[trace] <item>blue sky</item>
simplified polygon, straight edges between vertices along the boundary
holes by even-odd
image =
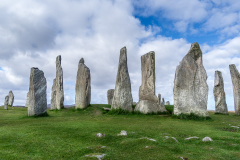
[[[74,104],[75,96],[75,86],[78,61],[84,56],[85,64],[91,69],[92,83],[92,103],[107,103],[106,93],[108,89],[113,89],[115,85],[120,49],[126,45],[128,53],[128,64],[134,101],[138,102],[138,90],[141,83],[141,71],[140,56],[150,51],[155,51],[156,57],[156,94],[160,93],[165,100],[173,103],[173,83],[176,67],[189,50],[192,42],[199,42],[203,55],[203,63],[208,75],[209,94],[208,109],[214,109],[213,86],[215,69],[222,71],[225,84],[226,97],[229,110],[233,110],[232,84],[228,64],[235,64],[240,69],[240,1],[234,0],[151,0],[83,0],[72,1],[64,0],[41,1],[33,0],[24,0],[20,2],[16,0],[9,0],[0,2],[0,70],[1,81],[0,86],[0,103],[3,104],[5,97],[11,89],[15,96],[15,105],[24,105],[29,85],[30,67],[37,67],[44,72],[47,82],[47,99],[50,104],[52,83],[55,76],[55,60],[57,55],[62,55],[62,63],[64,78],[65,104]]]

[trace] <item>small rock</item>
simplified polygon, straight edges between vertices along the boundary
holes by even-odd
[[[196,139],[200,138],[195,136],[193,137],[185,138],[185,140]]]
[[[133,134],[135,134],[135,132],[130,132]]]
[[[105,148],[107,146],[103,146],[100,148]]]
[[[166,136],[165,135],[165,139],[168,139],[170,137]]]
[[[105,154],[101,154],[103,155],[90,155],[92,156],[88,155],[85,155],[85,157],[95,157],[99,159],[97,160],[101,160],[101,158],[102,158],[107,155]]]
[[[157,140],[149,138],[145,137],[139,139],[147,139],[153,141],[157,142],[155,141]]]
[[[99,133],[95,136],[100,137],[104,137],[105,135],[106,134]]]
[[[127,136],[127,131],[122,130],[120,134],[116,135],[119,136]]]
[[[209,141],[213,141],[210,137],[206,137],[201,140],[204,142]]]
[[[230,126],[234,128],[238,128],[240,127],[234,126]]]
[[[170,137],[173,139],[178,143],[179,143],[177,139],[174,137]]]
[[[151,148],[148,146],[144,147],[147,148]]]

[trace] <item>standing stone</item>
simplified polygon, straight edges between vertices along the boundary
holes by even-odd
[[[207,75],[204,67],[202,63],[202,52],[198,43],[194,42],[191,46],[190,51],[185,56],[177,67],[176,70],[175,74],[174,87],[173,92],[174,90],[174,114],[176,115],[193,113],[199,116],[205,117],[209,115],[207,111],[208,90],[207,79]]]
[[[229,65],[231,76],[233,87],[234,101],[235,115],[240,115],[240,75],[235,65],[234,64],[230,64],[232,65]]]
[[[127,51],[126,47],[123,47],[120,51],[119,63],[117,75],[116,80],[114,95],[113,97],[111,109],[120,109],[127,110],[131,112],[132,110],[133,100],[131,90],[131,84],[129,75],[128,71],[127,62]]]
[[[139,103],[136,105],[135,110],[145,114],[155,112],[153,113],[162,112],[167,112],[166,108],[162,105],[160,104],[160,100],[155,94],[155,52],[152,51],[142,56],[141,57],[141,63],[142,79],[142,83],[139,89]],[[157,95],[160,96],[160,95],[161,94]]]
[[[166,105],[170,105],[170,102],[168,101],[167,100]]]
[[[28,102],[25,103],[28,104],[28,116],[37,116],[43,114],[47,112],[47,92],[46,94],[47,84],[46,79],[44,76],[44,75],[43,71],[42,71],[37,68],[31,68],[30,79],[29,89],[28,96]]]
[[[25,107],[29,107],[29,93],[28,91],[27,95],[26,104],[25,102]]]
[[[76,91],[75,100],[75,108],[83,109],[87,107],[90,103],[91,99],[91,80],[90,69],[84,64],[84,60],[85,59],[81,58],[78,65],[78,69],[76,81],[75,93]]]
[[[9,91],[9,98],[8,105],[12,107],[13,107],[14,97],[14,95],[12,91]]]
[[[162,104],[165,105],[165,101],[163,97],[162,100]]]
[[[6,96],[5,98],[4,109],[8,110],[8,108],[9,96]]]
[[[222,74],[220,71],[215,71],[215,76],[214,87],[213,91],[215,102],[215,107],[216,113],[227,114],[228,114],[228,110],[225,97],[224,84]]]
[[[111,105],[112,105],[112,101],[114,94],[114,89],[109,89],[107,92],[107,96],[108,104]]]
[[[161,94],[158,94],[158,103],[160,106],[161,102]]]
[[[64,108],[64,98],[63,81],[63,71],[61,65],[61,55],[59,55],[58,57],[57,55],[56,62],[56,77],[53,81],[52,91],[51,98],[51,110],[56,109],[60,110],[60,109]]]

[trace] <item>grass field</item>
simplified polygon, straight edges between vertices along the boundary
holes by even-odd
[[[85,155],[90,155],[107,154],[103,159],[137,160],[164,159],[179,159],[182,157],[189,160],[208,159],[228,159],[235,160],[240,159],[240,130],[230,126],[240,126],[240,116],[236,116],[232,113],[229,115],[214,115],[214,113],[210,113],[211,120],[201,121],[173,119],[170,115],[114,115],[102,114],[101,106],[110,107],[103,105],[93,105],[85,110],[65,109],[58,111],[52,111],[48,110],[49,117],[27,117],[27,108],[9,107],[9,110],[5,110],[0,106],[0,159],[96,159],[96,157],[85,157]],[[207,136],[211,137],[214,142],[202,142],[202,139]],[[127,131],[128,136],[117,136],[122,130]],[[196,135],[200,139],[183,140]],[[100,138],[95,135],[102,132],[106,136]],[[156,142],[145,139],[140,139],[145,137],[155,139]],[[180,142],[178,143],[170,137],[174,137]],[[167,106],[168,110],[171,110],[171,106]],[[165,139],[166,135],[170,139]]]

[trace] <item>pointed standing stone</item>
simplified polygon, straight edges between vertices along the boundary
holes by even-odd
[[[6,96],[5,98],[4,109],[8,110],[8,108],[9,96]]]
[[[78,108],[82,109],[86,108],[90,104],[91,98],[91,80],[90,69],[84,64],[84,60],[85,59],[81,58],[78,65],[78,69],[76,81],[75,94],[76,92],[75,99],[75,106],[76,110]]]
[[[108,104],[111,105],[112,105],[112,101],[114,94],[114,89],[109,89],[107,92],[107,96]]]
[[[14,95],[12,91],[9,91],[9,98],[8,105],[12,107],[13,107],[14,97]]]
[[[234,64],[230,64],[232,65],[229,65],[231,76],[233,88],[234,100],[235,115],[240,115],[240,75],[235,65]]]
[[[51,110],[56,109],[60,110],[60,109],[64,108],[64,98],[63,81],[63,71],[61,65],[61,55],[59,55],[58,57],[57,55],[56,62],[56,77],[53,81],[52,91],[51,98]]]
[[[208,89],[207,80],[207,76],[206,72],[202,63],[202,52],[198,43],[197,44],[196,42],[191,45],[191,49],[176,68],[174,84],[174,114],[176,115],[193,113],[199,116],[205,117],[209,115],[207,111]]]
[[[25,103],[28,104],[28,116],[37,116],[43,114],[47,112],[47,92],[46,94],[47,84],[46,79],[44,76],[44,75],[43,71],[42,71],[37,68],[31,68],[30,79],[28,97],[29,97],[28,102]]]
[[[158,95],[159,97],[158,99],[156,95],[155,94],[155,52],[152,51],[142,56],[141,57],[141,63],[142,79],[142,83],[139,89],[139,103],[136,105],[135,110],[145,114],[155,112],[153,113],[162,112],[167,112],[166,108],[162,105],[160,103],[160,94]]]
[[[216,113],[227,114],[228,114],[228,110],[225,97],[224,84],[222,74],[220,71],[215,71],[215,76],[214,87],[213,91],[215,102],[215,107]]]
[[[131,84],[129,75],[128,71],[127,62],[127,51],[126,47],[123,47],[120,51],[119,63],[115,86],[114,95],[113,97],[111,109],[120,109],[120,108],[124,110],[132,111],[133,100],[131,92]]]

